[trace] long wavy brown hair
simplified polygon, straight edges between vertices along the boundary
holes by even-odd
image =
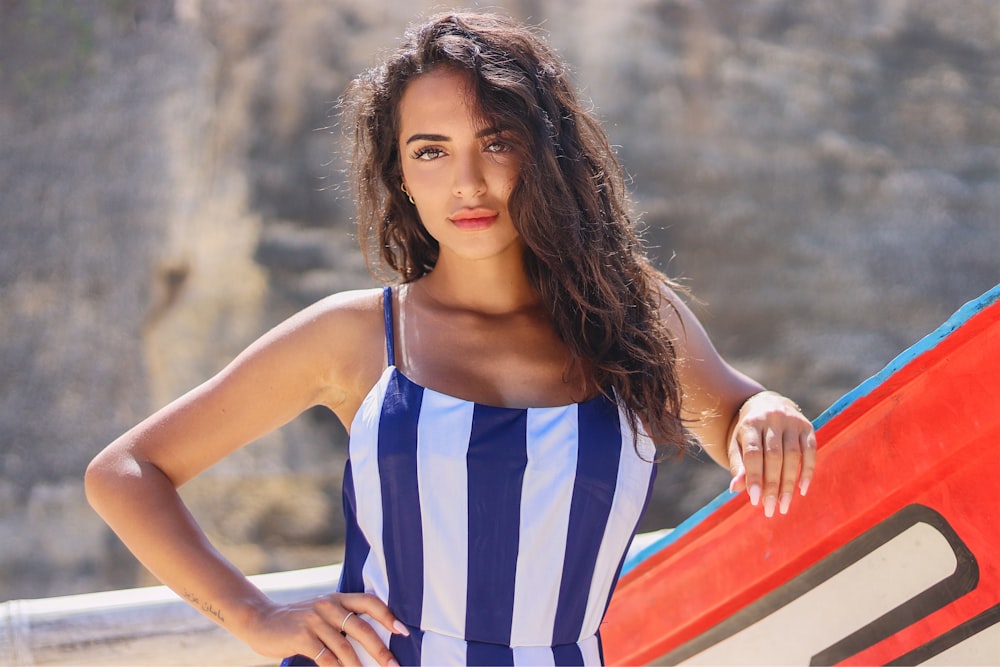
[[[358,76],[341,101],[346,128],[354,142],[353,173],[360,238],[373,275],[410,282],[433,270],[440,250],[400,188],[402,176],[398,147],[400,99],[409,81],[437,67],[449,67],[470,74],[476,107],[489,127],[503,128],[505,138],[512,138],[522,169],[507,206],[525,246],[525,267],[530,280],[551,312],[554,327],[595,391],[613,391],[625,407],[633,432],[642,424],[656,443],[681,447],[690,441],[681,416],[681,392],[677,378],[675,346],[658,313],[665,276],[649,263],[631,218],[623,174],[600,124],[579,102],[560,60],[536,32],[499,15],[474,13],[444,13],[410,27],[400,48],[383,63]],[[385,265],[399,278],[386,276]]]

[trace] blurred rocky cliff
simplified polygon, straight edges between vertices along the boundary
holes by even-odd
[[[84,503],[81,479],[85,465],[101,447],[148,413],[214,373],[251,340],[296,309],[334,290],[372,285],[354,243],[334,106],[349,79],[394,45],[407,21],[439,3],[393,0],[78,0],[74,2],[0,1],[0,600],[148,584],[149,579]],[[812,417],[1000,278],[1000,4],[990,0],[900,0],[824,2],[817,0],[495,0],[487,4],[544,27],[605,122],[632,179],[634,198],[659,261],[704,303],[697,308],[720,350],[737,366],[797,398]],[[315,410],[221,464],[181,490],[220,548],[249,573],[324,564],[339,558],[339,477],[345,454],[343,430],[324,412]],[[675,523],[725,488],[725,473],[690,461],[664,463],[648,528]]]

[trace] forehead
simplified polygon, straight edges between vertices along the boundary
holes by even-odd
[[[400,133],[404,135],[412,131],[424,132],[438,126],[459,124],[471,128],[477,128],[483,125],[476,107],[469,74],[446,67],[442,67],[418,76],[408,83],[400,100],[398,108]]]

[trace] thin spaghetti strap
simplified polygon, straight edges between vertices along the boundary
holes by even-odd
[[[392,290],[391,286],[385,286],[383,289],[383,298],[384,324],[388,366],[395,366],[394,332],[393,321]]]

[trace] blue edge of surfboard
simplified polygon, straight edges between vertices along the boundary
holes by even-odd
[[[883,383],[896,372],[924,353],[932,349],[971,318],[1000,299],[1000,284],[978,298],[967,303],[935,330],[896,357],[882,370],[843,396],[814,420],[813,425],[817,430],[843,411],[859,398],[866,396]],[[669,533],[658,539],[636,553],[624,563],[621,574],[626,574],[648,558],[673,543],[696,526],[714,511],[740,494],[732,493],[727,490],[685,520]]]

